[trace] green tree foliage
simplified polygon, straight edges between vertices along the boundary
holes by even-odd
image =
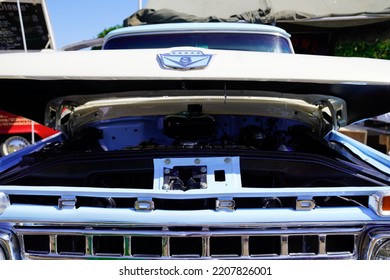
[[[97,35],[97,38],[103,38],[111,31],[121,28],[123,28],[123,25],[118,25],[120,24],[116,25],[112,27],[104,29],[104,30]],[[92,50],[99,50],[102,48],[100,47],[93,47]]]
[[[99,38],[103,38],[105,36],[111,31],[121,28],[123,28],[123,25],[119,25],[118,23],[118,25],[108,28],[105,29],[96,36]]]
[[[374,43],[370,43],[365,41],[341,41],[336,44],[335,49],[335,56],[347,56],[362,57],[384,59],[390,59],[390,39],[377,39]]]

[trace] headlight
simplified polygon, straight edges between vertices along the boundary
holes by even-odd
[[[4,250],[0,247],[0,260],[5,260],[6,258]]]
[[[19,246],[18,247],[17,237],[11,232],[5,229],[0,229],[0,260],[9,260],[20,259]]]
[[[20,252],[18,244],[17,237],[11,232],[5,229],[0,229],[0,260],[16,260],[20,259]]]
[[[377,260],[390,260],[390,232],[389,228],[377,228],[379,229],[374,229],[370,231],[363,242],[364,252],[362,256],[364,259]]]
[[[374,252],[372,260],[390,260],[390,240],[385,240],[387,241],[381,242],[383,243],[379,245],[378,243],[377,247],[376,252]]]

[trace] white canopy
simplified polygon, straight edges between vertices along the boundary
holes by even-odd
[[[180,12],[202,17],[213,16],[224,18],[250,11],[260,10],[268,11],[270,16],[277,22],[283,22],[296,23],[315,26],[337,27],[358,25],[386,21],[390,20],[390,0],[309,0],[239,0],[179,0],[148,0],[147,4],[145,8],[158,10],[161,9],[171,9]]]

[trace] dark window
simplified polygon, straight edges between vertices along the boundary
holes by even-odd
[[[186,33],[164,34],[131,35],[127,36],[114,37],[108,40],[103,49],[141,49],[160,48],[183,47],[196,47],[208,49],[243,50],[244,51],[269,52],[284,53],[292,53],[288,40],[286,38],[274,35],[248,33],[244,32],[240,33],[218,33],[206,32],[204,33]]]

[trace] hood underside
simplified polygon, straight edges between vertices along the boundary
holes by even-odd
[[[53,114],[48,114],[45,123],[68,134],[78,134],[91,124],[127,117],[144,117],[160,115],[180,115],[187,114],[199,116],[216,115],[245,116],[259,116],[273,118],[282,118],[297,121],[304,123],[318,134],[326,134],[332,126],[337,126],[344,121],[342,117],[345,106],[344,101],[324,96],[304,96],[299,99],[295,99],[290,95],[282,96],[278,93],[274,93],[274,97],[270,97],[270,92],[266,92],[264,96],[260,96],[262,92],[240,91],[232,91],[229,96],[213,95],[223,92],[213,91],[202,92],[206,95],[197,95],[198,91],[188,91],[186,96],[137,97],[118,97],[114,98],[107,96],[98,100],[88,101],[88,96],[76,100],[86,102],[79,106],[73,102],[74,108],[68,100],[60,99],[49,104],[49,111]],[[332,115],[339,115],[338,120],[332,119]],[[140,96],[146,93],[138,92]],[[126,96],[126,92],[121,95]]]
[[[338,105],[334,112],[333,119],[337,121],[339,126],[347,125],[366,118],[377,116],[390,111],[390,77],[386,73],[390,66],[390,61],[370,59],[325,57],[291,54],[260,53],[233,51],[201,50],[212,56],[208,65],[200,69],[191,70],[185,69],[165,69],[159,60],[159,55],[168,53],[172,50],[162,49],[158,50],[131,50],[76,52],[57,52],[22,54],[1,54],[0,85],[2,92],[0,99],[1,109],[23,116],[42,123],[45,117],[44,112],[50,100],[55,100],[58,109],[64,107],[74,108],[93,100],[107,98],[159,97],[166,96],[175,97],[196,96],[249,97],[267,97],[305,100],[310,105],[318,106],[319,102],[330,104],[337,100]]]
[[[196,95],[204,95],[205,92],[209,93],[211,87],[216,89],[213,95],[217,92],[222,96],[228,96],[224,92],[234,91],[234,96],[249,96],[246,92],[250,92],[256,96],[266,96],[266,92],[272,97],[278,98],[287,96],[291,97],[308,99],[313,101],[324,102],[332,100],[338,100],[347,105],[339,115],[339,127],[367,118],[383,114],[389,111],[390,97],[388,86],[376,85],[362,87],[357,85],[336,85],[278,82],[245,82],[229,81],[225,82],[217,81],[109,81],[68,80],[52,81],[24,80],[0,80],[0,86],[9,94],[0,96],[1,108],[9,112],[17,113],[40,123],[47,122],[49,111],[45,114],[46,106],[53,96],[59,96],[52,104],[57,104],[57,109],[63,106],[68,107],[77,107],[89,101],[104,98],[143,97],[163,97],[168,93],[172,96],[188,96],[188,92],[196,92]],[[32,106],[22,106],[21,101]],[[345,98],[337,98],[339,92]],[[69,92],[78,95],[68,95]],[[323,97],[317,100],[314,97]],[[18,98],[8,98],[13,96]],[[275,97],[276,92],[279,96]],[[32,92],[37,94],[30,94]]]

